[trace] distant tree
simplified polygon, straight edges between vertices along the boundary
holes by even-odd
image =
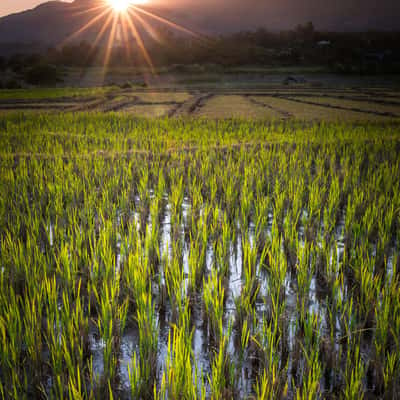
[[[5,57],[0,56],[0,71],[4,71],[7,67],[7,62],[5,58]]]
[[[59,73],[56,66],[48,64],[39,64],[28,69],[25,75],[25,81],[30,84],[37,85],[53,85],[60,81],[59,77]]]
[[[85,41],[81,41],[78,45],[74,44],[64,46],[61,50],[60,58],[60,62],[65,65],[80,66],[84,66],[88,64],[90,60],[90,57],[93,53],[93,49],[91,45]]]
[[[316,33],[314,25],[311,21],[310,21],[303,25],[298,25],[296,29],[296,33],[299,39],[305,41],[309,41],[314,40],[315,34]]]
[[[21,84],[17,79],[13,78],[10,78],[6,80],[3,85],[3,88],[8,89],[19,89],[21,88]]]
[[[24,55],[22,54],[15,54],[11,56],[8,61],[8,67],[13,71],[16,73],[20,73],[25,67]]]

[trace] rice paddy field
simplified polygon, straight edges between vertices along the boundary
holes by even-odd
[[[400,125],[391,114],[386,121],[328,122],[283,118],[265,120],[192,118],[139,118],[128,113],[76,112],[64,113],[4,113],[0,118],[0,395],[4,399],[334,399],[396,399],[400,390]],[[223,102],[200,95],[178,95],[172,101],[176,111],[193,110],[208,101]],[[247,96],[233,98],[238,107],[275,100],[279,97]],[[274,102],[268,113],[288,110]],[[141,100],[154,103],[152,97]]]
[[[39,88],[0,91],[0,115],[14,114],[18,112],[26,114],[35,114],[69,112],[114,112],[127,116],[151,118],[170,117],[192,117],[210,119],[221,119],[238,118],[251,120],[298,120],[316,122],[386,123],[400,119],[400,91],[386,87],[376,87],[360,86],[354,88],[330,85],[320,86],[317,82],[288,86],[273,84],[257,87],[257,80],[252,86],[248,80],[231,83],[210,86],[209,81],[204,82],[209,86],[188,86],[172,82],[148,88],[140,88],[128,85],[85,88],[62,87],[54,89]]]

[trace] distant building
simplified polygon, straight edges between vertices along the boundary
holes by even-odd
[[[324,40],[317,42],[317,45],[320,47],[326,47],[331,45],[331,42],[326,40]]]
[[[364,56],[365,61],[372,62],[383,62],[387,55],[386,52],[369,52],[371,53],[366,53]]]

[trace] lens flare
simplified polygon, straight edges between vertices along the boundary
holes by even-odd
[[[147,3],[147,0],[107,0],[107,2],[115,12],[120,13],[126,12],[129,8],[130,7],[136,5],[142,5]]]
[[[194,37],[204,44],[206,43],[206,39],[192,30],[154,13],[145,7],[141,7],[141,5],[151,4],[153,0],[101,0],[98,6],[87,8],[78,6],[74,15],[88,15],[88,20],[79,29],[72,33],[59,44],[59,48],[77,39],[85,32],[99,28],[92,46],[92,48],[86,58],[86,63],[88,63],[92,55],[98,50],[97,47],[100,43],[104,43],[103,78],[103,83],[111,60],[113,50],[116,45],[124,47],[126,52],[127,58],[131,61],[139,55],[148,67],[151,74],[156,74],[151,55],[146,47],[146,43],[142,36],[144,31],[154,40],[162,44],[163,42],[156,30],[151,25],[151,20],[156,21],[176,30]]]
[[[131,1],[129,0],[109,0],[109,3],[112,8],[116,11],[119,12],[123,12],[127,10],[131,4]]]
[[[129,8],[130,6],[135,5],[145,4],[148,0],[107,0],[108,4],[112,7],[115,12],[121,13],[126,12]]]

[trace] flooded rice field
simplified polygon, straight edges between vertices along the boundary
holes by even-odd
[[[75,136],[65,136],[63,121],[54,117],[29,121],[11,121],[2,135],[0,217],[0,392],[4,398],[236,399],[395,398],[399,388],[400,354],[400,289],[399,272],[400,226],[400,135],[396,126],[300,125],[254,123],[225,121],[216,126],[213,122],[115,120],[85,115],[76,119]],[[39,129],[43,134],[29,135]]]

